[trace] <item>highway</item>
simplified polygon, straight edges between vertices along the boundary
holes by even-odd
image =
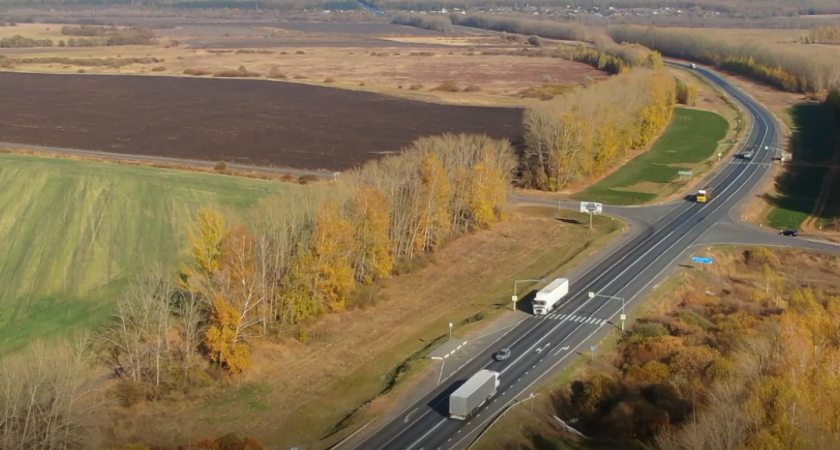
[[[715,187],[714,198],[707,204],[683,201],[675,202],[669,211],[622,246],[576,279],[572,279],[566,302],[544,317],[529,317],[443,382],[438,387],[358,443],[347,447],[362,450],[445,450],[466,448],[493,419],[517,399],[526,397],[547,374],[560,370],[618,326],[622,305],[620,301],[598,296],[589,299],[588,292],[624,298],[629,313],[651,288],[696,241],[717,222],[726,218],[732,208],[750,192],[766,172],[774,156],[763,147],[778,147],[779,130],[772,116],[761,106],[713,72],[698,67],[697,70],[739,102],[747,115],[752,118],[752,127],[745,145],[759,148],[751,163],[726,164],[707,182]],[[447,418],[448,395],[473,374],[484,368],[501,372],[501,384],[497,395],[471,419],[462,421]],[[492,354],[502,347],[511,347],[512,355],[506,362],[493,361]]]

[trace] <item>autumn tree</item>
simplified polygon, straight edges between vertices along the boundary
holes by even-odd
[[[233,373],[239,373],[251,366],[250,349],[241,339],[242,320],[239,312],[229,303],[222,298],[215,298],[212,304],[212,320],[205,333],[205,344],[210,360],[223,366]]]
[[[374,279],[388,276],[393,268],[394,260],[392,245],[389,236],[390,219],[389,214],[390,206],[384,193],[378,188],[368,185],[363,185],[356,190],[352,206],[355,243],[355,255],[353,263],[355,279],[365,284],[370,284]]]
[[[420,172],[421,187],[417,204],[419,210],[414,227],[413,238],[415,253],[435,248],[445,240],[451,228],[449,204],[451,189],[447,175],[439,156],[434,153],[427,153],[422,156],[422,162],[419,168]]]

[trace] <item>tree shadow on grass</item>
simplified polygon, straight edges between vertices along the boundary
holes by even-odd
[[[775,186],[778,196],[766,195],[763,197],[775,207],[794,212],[808,215],[812,213],[821,191],[823,180],[830,169],[825,165],[831,160],[836,149],[835,133],[828,110],[821,104],[812,103],[797,105],[790,109],[794,124],[794,130],[791,141],[792,161],[784,172],[777,178]],[[831,213],[828,208],[825,213]],[[836,182],[840,183],[840,176]]]

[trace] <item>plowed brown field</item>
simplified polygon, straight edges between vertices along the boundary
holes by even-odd
[[[3,102],[0,117],[0,141],[43,146],[98,150],[118,153],[162,156],[315,169],[343,170],[390,152],[397,152],[418,137],[449,132],[485,133],[492,137],[519,140],[521,135],[521,109],[444,105],[412,101],[370,93],[283,82],[221,79],[189,79],[177,77],[70,75],[0,73],[0,98]]]

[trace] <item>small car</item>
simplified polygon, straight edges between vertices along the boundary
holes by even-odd
[[[786,230],[781,230],[779,234],[786,236],[797,237],[799,234],[798,230],[793,229],[790,229]]]
[[[495,358],[498,361],[503,361],[507,360],[510,356],[512,351],[508,348],[503,348],[496,353]]]
[[[753,152],[751,151],[746,151],[742,153],[741,154],[741,158],[747,160],[751,160],[752,158]]]

